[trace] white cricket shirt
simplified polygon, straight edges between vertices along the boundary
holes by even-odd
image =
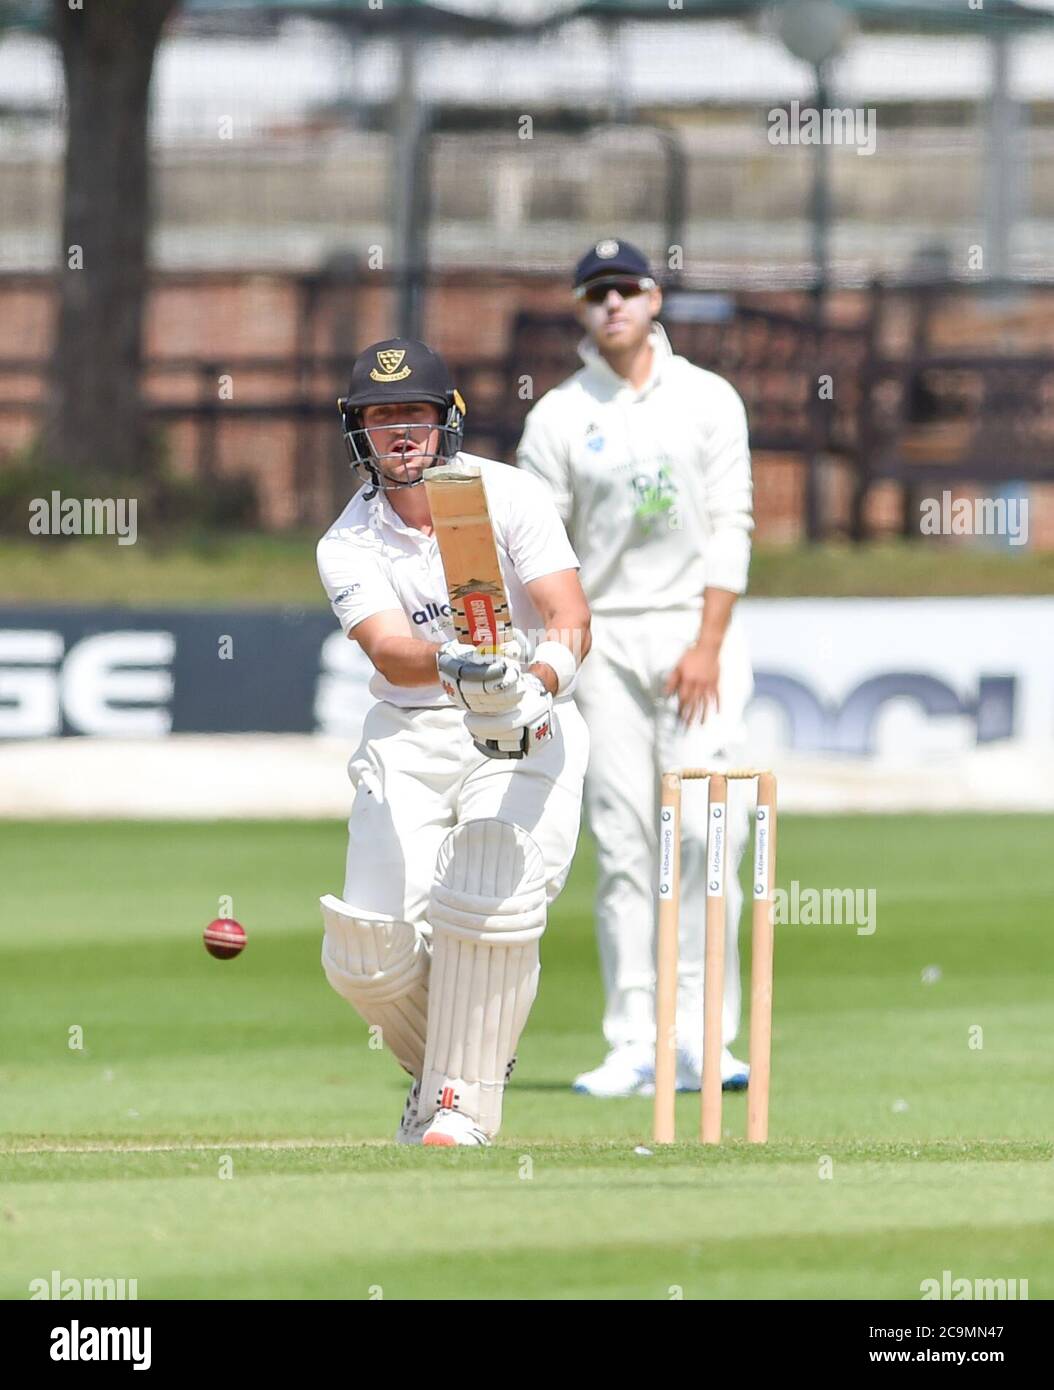
[[[649,379],[639,391],[611,369],[588,340],[579,350],[586,366],[540,399],[528,415],[518,453],[519,466],[548,484],[581,563],[581,579],[593,612],[599,616],[640,614],[660,610],[700,609],[705,586],[741,593],[746,589],[752,527],[752,486],[746,413],[739,395],[727,381],[674,354],[663,329],[656,324],[651,337],[655,355]]]
[[[333,609],[345,632],[378,612],[400,609],[407,615],[414,637],[437,646],[455,638],[441,557],[436,539],[404,523],[381,492],[366,502],[364,489],[356,494],[317,546],[318,571]],[[537,639],[543,623],[524,586],[550,573],[578,568],[578,561],[550,494],[538,480],[506,464],[462,453],[459,458],[480,465],[514,627]],[[369,684],[374,697],[402,707],[438,707],[452,704],[440,685],[407,687],[393,685],[376,671]]]

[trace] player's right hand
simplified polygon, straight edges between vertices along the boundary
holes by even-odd
[[[677,695],[679,720],[686,726],[704,722],[710,712],[719,710],[719,688],[720,666],[719,649],[712,649],[696,643],[687,649],[665,683],[666,697]]]
[[[437,653],[437,668],[441,686],[456,707],[468,712],[483,714],[499,714],[517,707],[523,693],[523,672],[519,662],[506,656],[483,655],[472,645],[453,640],[443,645]]]

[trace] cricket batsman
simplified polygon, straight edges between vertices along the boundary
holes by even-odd
[[[412,1080],[396,1141],[427,1146],[487,1145],[500,1128],[504,1087],[538,987],[539,947],[548,908],[564,884],[576,846],[588,745],[585,724],[571,698],[580,661],[590,649],[590,619],[575,556],[550,494],[537,480],[506,465],[462,453],[464,403],[443,360],[421,341],[393,339],[368,347],[354,362],[348,394],[338,403],[353,470],[365,483],[317,546],[318,567],[324,588],[347,637],[359,643],[373,664],[373,704],[348,770],[354,789],[342,899],[324,895],[322,965],[329,983],[379,1035]],[[429,470],[452,462],[480,469],[515,640],[489,650],[455,638],[451,602],[425,482]]]
[[[754,684],[747,649],[735,612],[736,598],[746,589],[752,526],[752,487],[746,413],[730,383],[674,354],[658,322],[662,294],[641,251],[623,240],[602,239],[583,256],[574,272],[574,292],[585,337],[579,349],[584,365],[576,374],[540,399],[528,416],[519,450],[519,467],[547,483],[581,561],[581,580],[593,614],[593,651],[575,696],[592,738],[585,799],[599,854],[597,927],[606,1001],[603,1025],[608,1051],[601,1065],[577,1077],[574,1089],[597,1097],[644,1093],[654,1085],[658,798],[661,772],[687,765],[725,769],[742,759],[745,708]],[[682,908],[677,1028],[679,1088],[699,1089],[702,1063],[707,818],[705,796],[684,796],[682,827]],[[748,835],[748,807],[741,784],[732,783],[729,804],[729,877],[722,1077],[725,1088],[745,1088],[749,1069],[728,1050],[739,1029],[741,1001],[737,936],[743,897],[736,872]]]

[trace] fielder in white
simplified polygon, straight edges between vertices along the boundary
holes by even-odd
[[[504,1087],[537,990],[546,908],[563,886],[577,842],[588,741],[584,723],[571,698],[579,658],[589,650],[589,615],[573,551],[548,492],[537,481],[499,462],[479,460],[521,656],[485,657],[454,639],[445,579],[422,477],[428,467],[451,460],[461,449],[464,405],[443,362],[421,342],[396,339],[370,346],[355,362],[349,394],[340,404],[352,464],[366,483],[317,546],[323,586],[348,637],[360,644],[376,667],[370,690],[377,697],[348,770],[354,787],[343,897],[323,896],[323,966],[330,984],[371,1025],[413,1080],[396,1139],[428,1146],[487,1144],[500,1127]]]
[[[752,523],[752,487],[746,415],[740,397],[727,381],[676,356],[656,319],[662,299],[644,256],[628,243],[609,238],[596,244],[577,266],[574,285],[586,337],[580,348],[584,368],[540,400],[528,415],[519,451],[519,467],[547,482],[581,561],[581,580],[593,612],[593,650],[575,695],[592,738],[585,801],[599,851],[597,926],[606,999],[603,1029],[609,1050],[604,1063],[576,1079],[574,1089],[602,1097],[646,1092],[654,1084],[654,1018],[658,795],[661,772],[682,766],[729,767],[742,757],[745,707],[754,687],[749,657],[734,608],[747,583]],[[678,1086],[698,1090],[701,1073],[705,891],[706,797],[688,790],[683,801],[682,902],[678,1007]],[[748,838],[748,789],[730,784],[729,880],[722,1074],[726,1088],[745,1087],[749,1069],[728,1050],[739,1030],[741,1001],[737,933],[743,897],[735,871]]]

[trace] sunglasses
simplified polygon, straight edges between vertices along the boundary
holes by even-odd
[[[578,299],[583,299],[591,305],[603,304],[609,292],[614,289],[624,299],[635,297],[641,293],[655,288],[655,281],[650,277],[644,276],[637,278],[606,278],[589,282],[576,288],[575,295]]]

